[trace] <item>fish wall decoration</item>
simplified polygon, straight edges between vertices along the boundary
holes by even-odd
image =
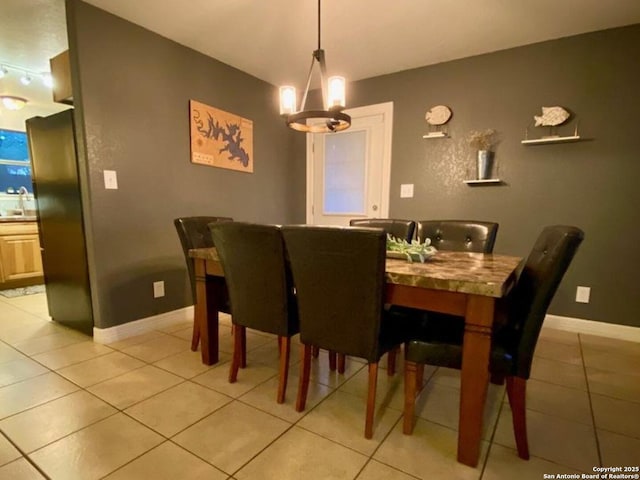
[[[546,107],[542,106],[542,116],[534,116],[535,126],[555,126],[559,125],[563,123],[570,117],[570,113],[566,110],[559,106]]]

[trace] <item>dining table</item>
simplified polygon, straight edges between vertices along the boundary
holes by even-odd
[[[465,252],[440,251],[423,263],[387,258],[386,265],[385,303],[454,315],[464,318],[464,330],[461,375],[458,443],[457,458],[460,463],[475,467],[479,460],[484,410],[489,380],[489,355],[497,301],[507,295],[516,281],[518,268],[522,261],[521,257],[502,255]],[[208,365],[218,362],[218,311],[222,296],[224,273],[215,248],[190,249],[189,256],[194,260],[196,284],[195,322],[200,326],[202,362]]]

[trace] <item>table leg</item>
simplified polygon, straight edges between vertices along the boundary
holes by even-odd
[[[458,462],[474,467],[478,464],[480,449],[484,409],[489,378],[489,359],[491,343],[491,336],[494,313],[494,298],[485,296],[469,295],[467,301],[463,347],[461,381],[460,416],[458,444]]]
[[[200,339],[202,362],[207,365],[211,365],[217,363],[219,359],[218,350],[218,303],[220,296],[219,289],[223,287],[221,282],[216,282],[217,278],[213,276],[211,279],[206,276],[206,261],[203,259],[195,259],[196,292],[195,319],[200,328]]]

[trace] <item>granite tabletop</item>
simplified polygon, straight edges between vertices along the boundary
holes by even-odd
[[[522,259],[518,257],[502,255],[462,252],[440,251],[424,263],[412,262],[396,259],[386,259],[386,273],[387,281],[394,284],[488,296],[500,298],[508,292],[515,282],[516,277],[515,272]],[[216,249],[212,248],[190,249],[189,257],[215,261],[219,261]]]

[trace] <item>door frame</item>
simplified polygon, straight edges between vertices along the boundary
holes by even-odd
[[[388,218],[389,211],[390,195],[391,158],[392,146],[393,115],[393,101],[353,108],[344,111],[353,118],[357,118],[376,115],[383,115],[383,147],[382,184],[381,201],[379,212],[380,218]],[[314,177],[313,158],[314,154],[313,145],[313,134],[307,132],[306,139],[306,223],[311,224],[313,217],[314,183]],[[329,135],[327,134],[314,134],[317,135]]]

